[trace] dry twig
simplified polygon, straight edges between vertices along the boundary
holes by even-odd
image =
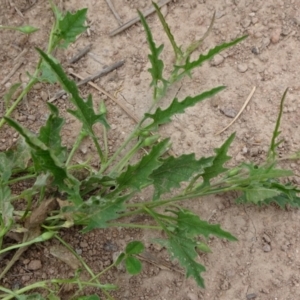
[[[88,77],[83,80],[82,80],[76,84],[77,86],[78,87],[83,85],[89,82],[99,78],[120,67],[124,64],[125,61],[120,61],[118,62],[113,64],[107,67],[99,72],[95,73],[95,74]],[[67,93],[65,90],[62,90],[58,92],[48,101],[51,102],[52,102],[59,98],[63,95]]]
[[[246,100],[244,104],[237,115],[235,117],[227,126],[220,131],[215,134],[215,135],[219,135],[220,134],[230,127],[239,117],[251,99],[256,89],[256,87],[253,87],[252,91],[251,92]]]

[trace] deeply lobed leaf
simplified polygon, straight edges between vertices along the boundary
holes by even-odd
[[[116,180],[119,186],[118,186],[117,190],[121,191],[126,188],[130,188],[134,190],[140,190],[144,187],[147,186],[153,182],[153,179],[149,177],[155,169],[159,168],[162,164],[158,159],[164,153],[165,153],[169,145],[169,139],[165,139],[157,144],[158,145],[153,146],[149,154],[144,156],[137,164],[132,166],[128,166],[127,170],[121,174]]]
[[[86,19],[87,8],[76,11],[76,13],[72,14],[68,11],[66,14],[63,18],[59,20],[58,29],[59,29],[58,36],[59,40],[63,40],[63,43],[60,44],[61,47],[66,48],[67,48],[69,44],[75,41],[77,36],[85,31],[87,27],[83,25]]]
[[[163,110],[161,108],[157,108],[157,109],[154,114],[145,113],[145,117],[149,118],[153,120],[151,124],[150,124],[143,129],[148,130],[157,130],[158,126],[167,123],[171,121],[171,117],[176,114],[180,113],[184,113],[186,108],[191,107],[200,102],[208,98],[212,97],[216,94],[221,91],[225,88],[224,86],[221,86],[214,88],[209,91],[206,91],[196,96],[192,97],[187,97],[179,103],[177,98],[174,99],[171,104],[167,109]]]
[[[195,153],[187,155],[183,155],[179,157],[173,157],[171,156],[164,160],[162,160],[162,164],[158,169],[154,170],[150,177],[153,181],[153,183],[155,190],[153,197],[153,200],[157,200],[164,193],[169,192],[172,188],[176,188],[180,187],[180,183],[189,180],[194,173],[202,174],[206,168],[212,164],[213,158],[202,158],[198,160],[195,159]]]

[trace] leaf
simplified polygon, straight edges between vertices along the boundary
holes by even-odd
[[[60,40],[64,40],[64,42],[60,44],[61,47],[66,48],[67,48],[69,44],[75,41],[77,36],[85,31],[87,27],[83,25],[86,19],[87,8],[83,8],[85,9],[78,10],[74,15],[69,12],[60,20],[59,21],[58,27],[59,31],[58,33],[58,37]]]
[[[6,122],[18,132],[22,136],[23,136],[27,144],[31,149],[31,156],[34,163],[35,170],[39,173],[44,172],[49,172],[53,175],[54,179],[53,184],[59,186],[62,190],[67,192],[70,196],[70,198],[74,203],[79,204],[83,201],[82,200],[79,194],[79,181],[67,173],[65,166],[63,165],[55,155],[52,150],[47,147],[37,136],[32,133],[27,129],[23,127],[17,122],[9,118],[5,118]]]
[[[276,157],[276,150],[278,146],[282,143],[282,140],[277,142],[276,141],[281,132],[279,130],[281,119],[282,118],[284,102],[288,91],[288,88],[287,88],[284,93],[281,99],[279,113],[277,118],[276,123],[272,137],[270,147],[268,153],[268,159],[274,161],[274,160]]]
[[[223,167],[223,164],[232,158],[229,156],[227,156],[227,152],[230,145],[234,139],[235,135],[235,133],[233,133],[225,142],[221,147],[221,148],[214,149],[216,156],[214,157],[212,166],[205,168],[204,173],[202,176],[203,178],[203,183],[200,187],[200,189],[204,186],[210,185],[210,180],[214,178],[220,174],[226,171],[227,169]]]
[[[176,55],[176,60],[180,59],[183,55],[183,54],[182,50],[178,47],[167,23],[158,6],[155,2],[152,2],[160,21],[162,23],[164,30],[168,37],[172,45],[174,51],[175,57]]]
[[[92,197],[80,207],[75,211],[84,214],[84,216],[79,217],[77,224],[84,224],[88,225],[83,229],[84,234],[85,233],[92,230],[96,228],[107,228],[108,226],[107,222],[119,218],[119,214],[125,210],[124,202],[129,199],[130,195],[126,195],[113,199],[109,199],[109,201],[105,202],[105,199],[99,199],[95,196]]]
[[[7,157],[7,153],[3,152],[1,152],[0,155],[0,183],[2,182],[4,183],[8,181],[12,173],[12,170],[14,163],[12,160]]]
[[[125,252],[127,255],[138,254],[142,253],[144,251],[144,247],[143,243],[142,243],[138,241],[133,241],[129,243],[128,244],[126,247]]]
[[[14,84],[10,87],[8,92],[3,96],[3,98],[5,105],[5,109],[8,109],[9,103],[9,102],[11,99],[13,95],[16,91],[21,85],[21,83],[16,83]]]
[[[86,102],[79,96],[79,92],[77,87],[74,81],[69,80],[67,76],[60,65],[56,63],[45,53],[41,49],[35,48],[46,62],[56,74],[59,81],[63,88],[72,95],[72,100],[71,98],[72,103],[76,106],[77,110],[75,111],[70,110],[69,112],[71,113],[82,122],[84,127],[91,136],[95,137],[92,126],[97,122],[102,123],[105,127],[109,128],[105,118],[105,114],[95,114],[93,106],[92,98],[90,94]]]
[[[144,156],[136,165],[132,165],[128,166],[127,170],[121,174],[116,180],[119,186],[118,186],[117,190],[120,191],[126,188],[130,188],[134,190],[140,190],[144,187],[152,183],[154,181],[149,177],[155,169],[157,169],[163,163],[157,159],[168,149],[169,143],[169,139],[165,139],[156,145],[152,147],[152,148],[149,154]]]
[[[32,293],[34,294],[26,295],[20,295],[16,296],[16,299],[19,300],[47,300],[38,293]]]
[[[46,125],[40,128],[39,136],[38,137],[48,148],[52,150],[54,155],[58,158],[60,162],[64,162],[66,157],[66,147],[62,147],[61,143],[61,139],[60,132],[64,123],[64,119],[59,117],[58,116],[59,113],[57,107],[52,104],[48,102],[48,106],[51,112],[51,114],[48,118]]]
[[[184,54],[185,58],[190,57],[191,54],[199,47],[209,34],[212,29],[215,19],[215,11],[212,18],[212,19],[208,28],[204,34],[200,39],[195,41],[190,44]]]
[[[151,32],[151,31],[147,23],[145,18],[139,10],[138,12],[139,16],[142,24],[145,30],[147,37],[147,39],[151,53],[148,56],[149,59],[152,67],[148,69],[148,70],[152,76],[152,81],[150,85],[150,86],[154,86],[156,87],[158,83],[158,81],[166,82],[166,81],[163,77],[163,71],[164,65],[163,61],[159,58],[159,56],[162,51],[164,46],[160,45],[157,49]]]
[[[82,296],[77,299],[78,300],[100,300],[100,298],[96,295],[91,295],[89,296]]]
[[[195,261],[196,256],[197,258],[197,253],[195,250],[197,243],[190,239],[185,237],[179,234],[177,235],[171,235],[168,240],[157,240],[162,246],[166,247],[168,251],[173,259],[177,259],[181,266],[185,268],[186,272],[186,277],[193,277],[196,282],[200,287],[204,288],[204,281],[200,274],[206,270],[204,266]]]
[[[23,138],[19,138],[16,149],[12,149],[5,152],[1,152],[0,155],[0,182],[7,182],[9,179],[12,173],[13,168],[17,168],[22,170],[26,168],[31,157],[29,148],[25,142]]]
[[[13,214],[14,208],[12,204],[11,203],[11,191],[9,187],[0,185],[0,201],[1,213],[4,227],[8,230],[12,224],[14,219],[13,218]],[[0,231],[1,233],[2,229],[2,227]]]
[[[213,158],[202,158],[198,160],[195,159],[195,153],[187,155],[183,155],[175,158],[171,156],[164,160],[162,160],[162,165],[154,171],[149,177],[153,179],[153,183],[155,190],[153,197],[153,200],[158,199],[164,193],[169,192],[173,188],[179,188],[181,182],[188,181],[194,173],[200,174],[203,173],[205,168],[211,165]]]
[[[30,34],[35,32],[39,30],[40,29],[29,25],[24,25],[26,26],[16,27],[16,31],[17,30],[21,32],[26,34]]]
[[[247,202],[249,202],[257,204],[257,203],[269,198],[270,198],[280,195],[278,194],[282,194],[278,190],[265,187],[261,186],[258,184],[247,188],[244,193],[246,198]]]
[[[57,81],[57,77],[55,73],[45,61],[42,61],[41,66],[40,65],[41,74],[38,78],[39,81],[42,82],[47,82],[51,84],[55,84],[58,80]],[[54,61],[58,63],[58,62],[59,61],[52,57],[53,61]]]
[[[202,252],[206,253],[210,253],[212,252],[210,248],[206,243],[200,242],[198,243],[197,244],[197,249]]]
[[[125,266],[128,273],[132,275],[135,275],[140,273],[142,269],[142,265],[140,261],[136,258],[132,256],[130,256],[125,258]]]
[[[161,108],[157,108],[157,109],[154,114],[145,113],[145,117],[153,119],[153,122],[144,128],[144,130],[157,130],[158,126],[167,123],[171,121],[171,117],[176,114],[180,113],[184,113],[185,109],[193,106],[197,103],[202,101],[213,96],[225,88],[224,86],[220,86],[204,92],[203,93],[193,97],[187,96],[183,101],[179,102],[177,98],[174,99],[171,104],[167,109],[163,110]]]
[[[194,237],[199,235],[203,235],[207,239],[211,234],[220,238],[224,238],[230,241],[236,241],[237,239],[232,235],[228,232],[221,229],[219,224],[212,225],[207,222],[200,219],[199,217],[188,210],[183,209],[176,213],[178,218],[177,223],[178,232],[182,235],[186,235],[190,237]]]
[[[178,79],[179,78],[186,74],[190,75],[192,70],[197,67],[201,66],[204,62],[211,59],[217,54],[226,49],[231,47],[244,40],[247,36],[243,36],[243,37],[238,38],[233,41],[228,43],[224,43],[215,47],[214,48],[209,50],[209,52],[205,55],[201,54],[197,60],[190,62],[190,57],[187,58],[185,64],[181,66],[176,66],[175,70],[179,70],[183,69],[183,72],[178,75]]]

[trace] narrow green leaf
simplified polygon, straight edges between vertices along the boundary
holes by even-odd
[[[43,296],[38,293],[32,293],[34,294],[26,295],[20,295],[15,298],[18,300],[46,300]]]
[[[140,261],[136,258],[132,256],[128,256],[130,257],[126,257],[125,262],[125,266],[128,273],[132,275],[135,275],[140,273],[142,269],[142,265]]]
[[[138,254],[142,253],[144,251],[144,247],[143,243],[142,243],[139,241],[133,241],[129,243],[128,243],[126,247],[125,252],[127,255]]]
[[[37,48],[37,50],[42,57],[51,68],[55,72],[60,83],[66,91],[70,93],[72,96],[71,102],[76,106],[77,110],[75,111],[70,110],[69,112],[71,113],[82,122],[85,128],[91,136],[95,137],[93,129],[93,125],[97,122],[101,123],[108,128],[110,128],[106,121],[104,114],[95,114],[93,106],[92,98],[90,94],[86,102],[79,96],[79,92],[77,87],[74,81],[68,79],[60,64],[55,63],[48,55],[41,50]]]
[[[188,210],[182,210],[176,213],[178,217],[177,224],[178,230],[182,235],[186,235],[192,237],[199,236],[197,235],[202,235],[207,238],[211,235],[216,236],[220,238],[224,238],[230,241],[236,241],[237,239],[227,231],[222,230],[219,224],[212,225],[207,222],[200,219],[199,217]]]
[[[212,18],[212,19],[209,26],[207,30],[204,34],[200,39],[195,41],[190,44],[184,54],[185,59],[186,58],[190,57],[190,56],[203,42],[209,34],[212,29],[215,19],[215,11]]]
[[[200,188],[204,186],[210,185],[210,180],[214,178],[220,174],[226,171],[227,169],[223,167],[223,164],[228,161],[231,157],[227,155],[227,150],[228,152],[229,147],[234,139],[235,135],[235,133],[233,133],[225,142],[220,148],[214,149],[216,155],[214,158],[212,166],[206,167],[203,176],[202,174],[203,179],[203,183],[201,187]]]
[[[261,186],[258,184],[247,188],[244,193],[247,201],[248,202],[257,204],[257,203],[269,198],[271,198],[277,196],[281,194],[278,190],[265,187]]]
[[[148,56],[149,59],[152,67],[148,69],[152,77],[152,81],[150,85],[150,86],[154,86],[157,87],[159,81],[163,82],[163,83],[167,81],[163,78],[163,71],[164,65],[163,61],[159,58],[159,56],[162,51],[164,46],[162,44],[158,47],[156,47],[151,31],[149,27],[145,18],[139,10],[138,12],[139,16],[142,24],[145,30],[147,37],[147,39],[151,53]]]
[[[21,83],[16,83],[14,84],[10,87],[8,92],[4,95],[3,100],[4,98],[5,108],[6,109],[8,109],[9,103],[13,95],[16,91],[21,85]]]
[[[60,47],[67,48],[69,44],[75,41],[77,36],[85,31],[87,27],[83,25],[86,19],[87,8],[83,8],[85,9],[78,10],[75,14],[71,14],[69,11],[62,19],[59,20],[58,30],[59,28],[58,37],[59,39],[65,41],[59,45],[62,46]]]
[[[121,174],[116,180],[119,186],[117,190],[122,190],[126,188],[130,188],[134,190],[140,190],[144,187],[152,183],[153,179],[149,178],[150,174],[162,164],[158,159],[163,153],[165,153],[168,148],[169,144],[169,139],[165,139],[157,144],[158,145],[153,146],[149,154],[144,156],[137,164],[132,166],[128,166],[127,170]]]
[[[174,99],[171,104],[167,109],[163,110],[160,108],[157,109],[154,114],[150,114],[146,113],[145,116],[148,118],[153,119],[153,122],[145,127],[144,129],[147,130],[156,130],[160,124],[161,125],[170,122],[173,115],[180,113],[184,113],[184,112],[186,108],[194,106],[195,104],[213,96],[224,89],[226,87],[222,86],[220,86],[204,92],[203,93],[193,97],[187,96],[183,101],[179,102],[177,98]]]
[[[268,159],[272,161],[274,161],[276,157],[276,153],[277,147],[281,144],[282,140],[277,142],[276,141],[281,132],[279,130],[281,119],[282,118],[284,102],[288,91],[288,88],[287,88],[284,93],[281,99],[279,111],[274,130],[271,141],[270,147],[268,153]]]
[[[153,200],[159,199],[162,194],[171,191],[172,188],[179,188],[181,182],[188,181],[195,173],[200,174],[204,173],[204,169],[212,165],[213,158],[202,158],[198,160],[195,159],[195,153],[187,155],[183,155],[179,157],[175,157],[171,156],[164,160],[161,160],[163,164],[150,175],[150,178],[153,179],[153,183],[155,190],[153,197]]]
[[[64,119],[59,117],[59,113],[57,107],[50,103],[47,103],[49,108],[51,112],[50,116],[48,118],[46,125],[40,128],[39,136],[38,137],[48,148],[52,150],[54,155],[58,158],[60,162],[64,162],[66,158],[66,147],[61,146],[61,139],[60,132],[64,123]]]
[[[238,38],[233,41],[228,43],[224,43],[215,47],[214,48],[209,50],[209,52],[205,55],[201,54],[197,60],[190,62],[190,58],[188,57],[184,65],[180,66],[176,66],[176,69],[183,70],[178,76],[178,78],[181,78],[184,74],[190,75],[192,70],[197,67],[201,66],[204,62],[209,60],[211,59],[217,54],[226,49],[231,47],[244,40],[247,36],[243,36],[243,37]]]
[[[186,271],[186,277],[193,277],[196,282],[200,287],[204,288],[204,281],[200,274],[205,271],[206,271],[205,267],[197,262],[195,259],[198,256],[195,250],[197,243],[190,239],[185,237],[178,234],[179,235],[173,235],[167,240],[157,240],[162,246],[166,247],[168,251],[173,259],[177,259],[180,264]]]
[[[160,21],[163,26],[164,30],[168,37],[172,45],[176,59],[176,61],[180,59],[183,55],[183,53],[181,49],[177,45],[174,37],[171,32],[169,27],[165,19],[160,10],[160,9],[156,3],[152,1],[152,3],[155,9]]]

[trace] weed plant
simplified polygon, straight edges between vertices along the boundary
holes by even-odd
[[[159,127],[170,122],[175,114],[182,114],[187,109],[221,92],[226,87],[218,86],[192,97],[188,96],[181,100],[172,99],[167,109],[160,109],[159,103],[171,85],[187,75],[191,76],[193,70],[222,51],[244,40],[245,36],[217,46],[192,61],[191,54],[197,49],[212,27],[213,21],[204,37],[188,46],[186,50],[177,45],[169,27],[156,4],[155,9],[174,50],[175,62],[169,77],[164,76],[164,63],[160,57],[164,45],[157,46],[145,18],[139,13],[146,35],[150,51],[149,58],[151,65],[149,69],[152,78],[153,100],[150,107],[118,150],[112,154],[108,152],[106,106],[102,103],[99,111],[95,111],[92,96],[82,99],[75,83],[69,79],[59,62],[53,56],[53,51],[59,47],[67,48],[85,29],[86,9],[63,15],[53,3],[49,1],[55,17],[55,22],[51,31],[47,50],[36,49],[40,56],[36,71],[29,75],[29,82],[15,102],[11,103],[11,97],[19,85],[14,85],[5,97],[6,112],[0,123],[0,128],[5,122],[17,131],[21,137],[14,148],[0,153],[0,255],[11,252],[14,258],[0,273],[0,280],[29,246],[51,239],[57,239],[75,255],[91,277],[86,282],[80,279],[80,270],[70,279],[51,279],[35,283],[13,291],[0,285],[1,299],[61,299],[59,292],[61,285],[68,283],[77,286],[73,299],[101,299],[96,294],[82,296],[86,287],[97,287],[105,299],[113,299],[109,291],[118,287],[113,284],[102,284],[99,277],[122,262],[130,274],[137,274],[143,269],[137,255],[144,251],[144,245],[139,241],[130,242],[115,262],[100,273],[96,275],[79,255],[60,237],[59,230],[81,224],[83,233],[97,228],[126,227],[164,231],[156,241],[168,250],[172,259],[177,259],[187,276],[193,278],[200,288],[205,286],[201,273],[206,269],[198,259],[198,251],[211,251],[206,241],[211,235],[231,241],[237,241],[234,236],[217,225],[211,224],[183,206],[184,202],[210,195],[233,191],[240,192],[236,203],[251,203],[259,205],[267,205],[273,202],[283,207],[300,205],[299,190],[291,184],[282,184],[280,178],[291,176],[293,172],[276,167],[279,128],[283,104],[287,91],[283,95],[279,114],[266,162],[258,166],[253,163],[243,163],[233,168],[228,168],[224,165],[232,158],[226,154],[236,134],[231,134],[212,156],[196,159],[194,152],[176,157],[168,153],[172,143],[169,138],[162,138],[159,133]],[[65,122],[55,105],[48,103],[50,115],[45,125],[35,135],[9,116],[23,98],[37,82],[59,83],[67,93],[74,109],[69,111],[82,125],[76,141],[70,153],[61,142],[61,130]],[[99,161],[99,169],[92,168],[88,163],[74,164],[72,158],[85,138],[91,139],[95,146]],[[146,215],[152,219],[152,225],[126,223],[127,217],[141,214]],[[154,192],[150,200],[132,203],[133,196],[151,186]],[[23,233],[23,241],[6,247],[5,238],[11,232]],[[14,183],[33,182],[31,186],[18,194],[13,193]],[[94,127],[99,122],[103,127],[102,140],[95,134]],[[26,209],[22,211],[15,210],[15,203],[21,200],[26,203]],[[85,177],[80,180],[74,176],[74,169],[84,171]],[[31,26],[17,30],[28,33],[37,30]],[[60,195],[61,200],[57,204],[56,195]]]

